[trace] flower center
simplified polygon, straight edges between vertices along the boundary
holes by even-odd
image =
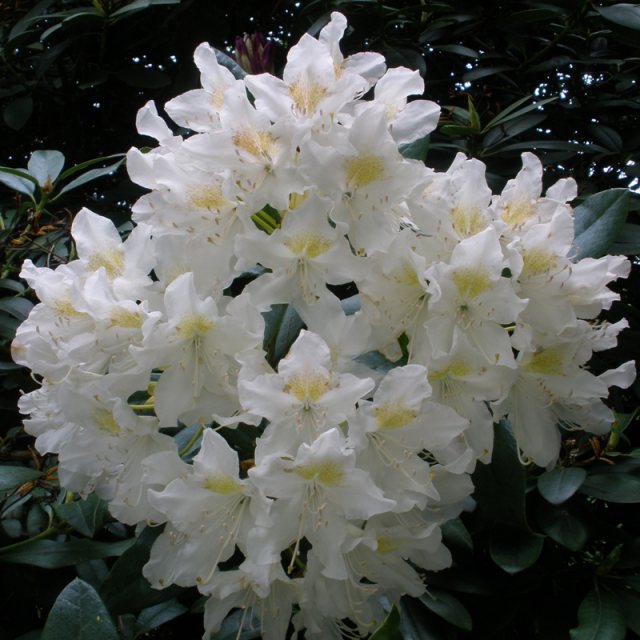
[[[308,232],[294,235],[283,242],[295,256],[303,256],[313,259],[325,253],[331,246],[331,241],[315,233]]]
[[[214,474],[207,477],[204,484],[205,488],[216,493],[224,495],[228,495],[241,492],[242,490],[242,485],[234,478],[228,475],[220,473],[221,474]]]
[[[324,461],[326,462],[311,463],[307,465],[300,465],[295,468],[296,473],[305,480],[311,481],[315,479],[322,484],[329,486],[337,486],[341,484],[344,478],[344,473],[341,467],[336,463],[332,461]]]
[[[199,314],[194,314],[183,317],[180,323],[176,326],[176,331],[181,338],[187,340],[206,334],[212,328],[214,323],[210,319],[203,315]]]
[[[378,406],[373,409],[373,413],[376,419],[377,427],[378,430],[385,429],[396,429],[404,426],[414,421],[418,414],[418,412],[405,406],[399,402],[390,402]]]
[[[456,271],[452,277],[454,282],[462,296],[469,299],[473,299],[491,288],[492,283],[486,271],[487,270],[469,268]]]
[[[362,153],[350,159],[346,162],[347,178],[347,182],[355,188],[366,186],[376,181],[381,179],[384,173],[384,165],[381,158],[371,153]]]
[[[557,350],[550,348],[532,354],[529,360],[524,367],[527,372],[540,375],[564,375],[564,370],[563,359],[561,355]]]
[[[191,188],[189,195],[189,202],[193,207],[217,210],[230,203],[223,195],[221,188],[217,185],[200,185]]]
[[[100,268],[104,268],[109,279],[112,280],[122,274],[124,266],[124,258],[121,249],[113,247],[108,248],[103,251],[92,254],[88,262],[89,270],[96,271]]]
[[[329,378],[321,374],[299,374],[289,378],[284,388],[284,392],[293,394],[300,402],[316,402],[326,393],[329,388]]]

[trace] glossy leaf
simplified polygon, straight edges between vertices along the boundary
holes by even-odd
[[[56,513],[73,527],[77,531],[83,535],[91,537],[102,527],[107,511],[107,504],[95,494],[90,494],[87,498],[57,505],[55,509]]]
[[[30,175],[23,171],[16,170],[8,167],[0,167],[0,183],[15,191],[28,196],[33,200],[33,194],[35,190],[35,185],[36,181]]]
[[[472,631],[472,620],[468,611],[456,597],[445,591],[431,588],[427,588],[426,593],[419,598],[420,602],[426,606],[431,611],[454,626],[465,631]]]
[[[169,621],[174,619],[187,612],[188,608],[174,599],[172,599],[144,609],[140,614],[136,620],[135,629],[135,638],[139,637]]]
[[[605,255],[618,236],[627,217],[629,202],[629,191],[625,189],[612,189],[592,195],[574,210],[575,230],[575,239],[573,244],[576,254],[576,259],[587,257],[597,258]]]
[[[400,614],[397,607],[393,606],[382,625],[370,636],[370,640],[402,640],[402,635],[399,628],[400,622]]]
[[[23,321],[29,314],[34,305],[30,300],[20,297],[8,297],[4,298],[0,298],[0,310],[5,312],[21,321]]]
[[[534,565],[541,553],[544,543],[543,538],[523,530],[512,527],[503,527],[494,531],[491,538],[489,550],[492,560],[505,571],[510,574],[518,573]]]
[[[285,356],[298,336],[303,326],[303,322],[292,305],[285,305],[280,304],[272,306],[271,310],[265,314],[265,322],[264,347],[267,352],[268,360],[272,366],[276,366],[280,359]]]
[[[43,472],[23,466],[3,465],[0,468],[0,491],[5,491],[14,489],[24,484],[41,476]]]
[[[541,503],[536,510],[536,520],[542,531],[557,543],[573,551],[580,551],[589,540],[589,530],[586,524],[565,508]]]
[[[243,79],[248,73],[232,58],[227,54],[222,51],[214,48],[215,53],[217,61],[220,65],[228,69],[233,75],[237,79]]]
[[[87,560],[117,556],[121,555],[128,548],[132,545],[133,539],[124,540],[115,542],[105,542],[82,539],[69,539],[65,540],[39,540],[22,545],[14,549],[4,551],[0,550],[0,562],[31,565],[49,569],[70,566]]]
[[[613,244],[610,246],[610,252],[615,255],[623,254],[624,255],[636,255],[640,254],[640,225],[626,223],[623,224],[619,233]]]
[[[478,504],[478,509],[482,511],[492,520],[518,525],[526,528],[525,505],[525,471],[518,457],[516,443],[509,424],[505,419],[495,426],[494,447],[491,465],[478,465],[473,475],[473,479],[476,490],[474,495]]]
[[[589,475],[580,488],[579,491],[585,494],[605,501],[617,503],[640,503],[640,476],[624,473],[601,473]]]
[[[595,7],[595,10],[606,20],[623,27],[640,31],[640,5],[627,3],[618,3],[607,7]]]
[[[443,536],[447,546],[456,547],[467,552],[472,553],[474,549],[473,540],[469,532],[460,518],[456,518],[443,524],[442,527]]]
[[[113,565],[109,574],[100,588],[100,594],[110,610],[115,614],[137,611],[174,598],[183,589],[174,586],[161,590],[153,589],[142,574],[142,568],[148,561],[152,544],[161,532],[160,528],[147,527]]]
[[[110,14],[109,18],[120,18],[132,13],[133,13],[147,9],[153,6],[179,4],[181,0],[135,0],[131,2]]]
[[[573,495],[579,488],[587,477],[587,473],[584,469],[576,467],[564,468],[560,467],[544,473],[537,478],[537,487],[542,496],[549,502],[555,505],[563,503]]]
[[[96,640],[120,640],[117,631],[107,609],[97,593],[88,583],[76,578],[62,591],[56,600],[48,616],[42,635],[42,640]]]
[[[578,610],[578,626],[570,630],[571,640],[624,640],[626,635],[624,618],[621,610],[614,597],[610,594],[601,590],[592,590],[583,600]]]
[[[59,195],[60,195],[103,176],[111,175],[121,166],[124,161],[124,157],[114,163],[102,168],[98,168],[90,170],[82,174],[67,184],[60,190]]]

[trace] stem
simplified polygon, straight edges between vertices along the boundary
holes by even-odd
[[[50,536],[56,533],[60,532],[60,528],[56,525],[52,525],[40,533],[32,537],[0,548],[0,554],[7,552]]]
[[[195,433],[186,445],[180,450],[179,455],[181,457],[188,453],[198,439],[202,434],[204,430],[204,425],[200,425],[199,429]]]

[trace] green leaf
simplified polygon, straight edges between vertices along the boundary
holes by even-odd
[[[109,18],[120,18],[125,16],[128,14],[138,12],[153,6],[162,5],[168,5],[179,4],[181,0],[134,0],[134,1],[124,6],[110,14]]]
[[[76,578],[62,591],[56,600],[47,618],[41,640],[116,640],[120,639],[108,611],[96,591],[88,583]]]
[[[233,75],[237,79],[243,79],[248,73],[232,58],[224,52],[216,48],[214,48],[215,55],[218,63],[222,66],[228,69]]]
[[[494,562],[509,574],[514,574],[522,571],[532,566],[538,559],[543,549],[544,539],[525,530],[505,526],[493,532],[489,547],[490,555]]]
[[[622,3],[618,3],[608,7],[594,7],[597,12],[606,20],[623,27],[636,30],[640,30],[640,5],[636,4]]]
[[[601,473],[589,475],[580,488],[580,492],[599,499],[605,501],[617,503],[640,503],[640,476],[624,473]]]
[[[55,506],[56,513],[77,531],[82,534],[88,537],[92,537],[102,526],[107,512],[107,504],[94,493],[85,498]]]
[[[457,598],[447,592],[431,588],[428,588],[426,593],[418,598],[427,608],[437,615],[456,627],[465,631],[472,631],[472,620],[468,611]]]
[[[623,224],[619,233],[614,242],[609,249],[612,254],[616,255],[620,254],[627,255],[636,255],[640,254],[640,225],[629,223]]]
[[[536,510],[536,519],[542,531],[557,543],[573,551],[580,551],[589,540],[589,531],[586,525],[569,511],[566,508],[554,506],[541,502]]]
[[[469,82],[500,73],[509,70],[513,70],[513,65],[506,65],[499,65],[487,67],[480,67],[464,73],[462,77],[463,82]]]
[[[576,253],[576,259],[587,257],[597,258],[605,255],[618,236],[626,219],[629,205],[629,189],[617,188],[595,194],[586,199],[574,212],[575,228],[575,237],[573,245]]]
[[[19,487],[23,484],[42,476],[42,472],[37,470],[22,466],[4,465],[0,467],[0,491],[4,492]]]
[[[109,574],[100,588],[100,594],[111,612],[118,614],[137,611],[174,598],[177,594],[182,592],[181,587],[171,587],[161,590],[153,589],[142,574],[142,568],[149,559],[151,546],[161,532],[159,527],[146,527],[134,542],[113,565]]]
[[[570,636],[572,640],[625,640],[625,622],[620,608],[612,595],[601,590],[594,590],[588,593],[578,609],[578,626],[570,630]]]
[[[270,364],[275,367],[282,357],[286,355],[290,348],[297,338],[303,326],[303,322],[292,305],[274,304],[269,312],[264,314],[265,321],[264,348],[267,353],[267,358]]]
[[[24,293],[26,289],[24,284],[20,281],[7,278],[3,278],[5,279],[0,279],[0,288],[13,291],[22,294]]]
[[[0,562],[6,562],[30,565],[51,569],[74,565],[88,560],[108,557],[119,556],[131,546],[135,539],[130,539],[114,542],[103,542],[84,539],[69,539],[65,540],[37,540],[6,551],[0,550]]]
[[[0,183],[15,191],[28,196],[33,200],[33,194],[35,190],[36,182],[34,178],[25,172],[7,167],[0,167]]]
[[[29,95],[27,96],[22,96],[13,100],[4,107],[3,114],[3,118],[6,125],[10,128],[17,131],[23,128],[32,115],[33,109],[33,98]]]
[[[473,481],[476,488],[474,496],[478,505],[478,510],[483,512],[492,520],[518,525],[526,528],[525,505],[525,470],[518,457],[516,444],[509,422],[503,419],[495,427],[494,446],[491,465],[478,465],[473,476]]]
[[[443,524],[441,528],[447,546],[451,545],[467,552],[472,553],[474,548],[473,544],[473,540],[469,532],[460,518],[456,518]]]
[[[452,53],[466,57],[472,58],[477,60],[479,57],[479,53],[475,50],[468,47],[457,44],[450,44],[448,45],[441,45],[432,47],[434,50]]]
[[[410,143],[402,145],[399,148],[400,153],[404,158],[425,161],[429,147],[430,137],[426,136],[422,138]]]
[[[616,590],[615,593],[615,598],[622,612],[625,623],[628,628],[632,630],[635,634],[640,635],[640,597],[626,591]]]
[[[402,640],[402,635],[399,628],[400,624],[400,614],[398,608],[394,605],[381,626],[370,636],[370,640]]]
[[[573,495],[577,491],[584,481],[587,476],[587,472],[582,468],[573,467],[569,468],[557,468],[546,472],[537,478],[537,487],[542,496],[550,503],[556,505],[563,503]]]
[[[0,310],[5,312],[21,321],[26,319],[34,305],[30,300],[20,297],[8,297],[6,298],[0,298]]]
[[[118,154],[114,154],[91,159],[73,166],[62,172],[56,182],[58,183],[96,164],[109,161],[116,159],[123,162],[126,158],[125,154],[120,153]]]
[[[136,620],[135,631],[135,638],[136,638],[187,612],[188,608],[180,603],[175,598],[144,609],[140,614]]]
[[[65,162],[65,157],[60,151],[54,150],[36,150],[31,155],[27,167],[28,171],[38,182],[41,187],[51,186],[62,170]]]
[[[86,172],[73,180],[67,184],[60,190],[58,195],[60,195],[103,176],[112,175],[121,165],[124,161],[124,157],[114,163],[106,167],[93,169]]]

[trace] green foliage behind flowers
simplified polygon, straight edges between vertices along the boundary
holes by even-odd
[[[428,362],[429,383],[438,393],[438,401],[454,404],[443,381],[469,378],[468,363],[450,362],[448,368],[420,341],[420,335],[399,311],[414,286],[430,302],[419,302],[430,331],[446,341],[447,327],[438,321],[438,294],[446,302],[445,282],[448,276],[464,299],[458,309],[472,325],[475,298],[517,279],[519,299],[510,299],[514,315],[509,322],[496,323],[518,353],[522,384],[538,385],[546,393],[545,407],[556,411],[551,418],[526,395],[492,403],[494,416],[508,415],[494,425],[495,433],[484,431],[480,439],[465,441],[469,450],[488,463],[486,447],[493,448],[490,464],[470,465],[458,472],[463,479],[473,471],[474,497],[464,499],[466,480],[448,498],[446,480],[436,485],[442,495],[428,494],[428,508],[444,512],[437,524],[454,559],[449,569],[431,571],[427,560],[427,538],[401,556],[414,565],[396,564],[402,588],[412,593],[390,608],[399,593],[388,585],[387,599],[375,600],[376,631],[356,610],[353,620],[343,620],[319,633],[373,631],[373,638],[572,637],[572,638],[621,638],[638,631],[638,527],[632,511],[640,500],[640,473],[637,463],[636,401],[632,391],[617,390],[611,396],[616,412],[612,431],[605,430],[597,416],[579,412],[573,395],[583,392],[577,382],[568,389],[558,386],[555,377],[566,366],[581,384],[595,384],[595,374],[628,380],[628,373],[612,371],[623,361],[605,350],[586,367],[586,359],[538,336],[529,344],[515,324],[554,323],[552,308],[545,314],[524,316],[522,300],[536,296],[535,288],[546,286],[547,296],[537,299],[541,309],[546,301],[559,308],[563,304],[562,294],[548,286],[556,277],[575,287],[581,266],[597,264],[576,259],[605,256],[611,247],[629,240],[629,192],[615,188],[586,198],[575,211],[575,238],[567,243],[565,237],[561,253],[550,230],[546,246],[536,244],[536,234],[525,235],[530,211],[513,197],[519,190],[537,189],[533,196],[540,225],[545,221],[544,206],[558,207],[554,219],[566,219],[567,182],[548,190],[546,200],[540,196],[540,167],[529,154],[516,181],[500,195],[493,212],[512,229],[500,232],[521,244],[522,265],[489,255],[498,254],[497,245],[482,234],[485,250],[481,261],[467,252],[480,229],[466,199],[485,200],[488,190],[477,174],[479,164],[458,158],[446,177],[441,175],[422,196],[430,212],[445,202],[450,209],[441,220],[449,220],[463,249],[438,259],[416,247],[417,242],[432,242],[437,252],[447,243],[438,228],[423,237],[417,224],[428,224],[428,218],[413,210],[413,219],[403,218],[404,238],[416,233],[412,245],[393,245],[397,255],[411,254],[413,262],[399,271],[390,248],[375,235],[383,232],[385,216],[370,212],[380,224],[369,234],[359,219],[339,210],[329,226],[312,221],[329,205],[286,184],[285,198],[274,208],[278,193],[246,164],[269,157],[269,174],[282,168],[273,153],[273,138],[236,131],[231,137],[237,156],[224,158],[224,172],[231,167],[242,197],[214,175],[216,189],[198,182],[203,165],[196,162],[181,179],[197,181],[181,192],[182,185],[169,184],[181,171],[179,163],[167,174],[165,164],[184,140],[174,137],[148,105],[138,121],[141,133],[155,135],[160,145],[147,153],[130,152],[130,174],[152,192],[136,204],[139,228],[143,220],[155,224],[154,237],[162,237],[165,224],[195,226],[217,247],[225,233],[235,234],[238,256],[232,278],[221,277],[229,258],[209,250],[207,280],[197,280],[199,250],[194,242],[188,250],[174,252],[167,241],[165,257],[157,257],[149,283],[126,262],[126,255],[146,264],[150,244],[144,244],[144,231],[133,233],[123,245],[113,225],[86,210],[74,218],[76,193],[85,196],[94,179],[111,176],[121,162],[119,157],[100,158],[64,170],[65,159],[59,151],[34,151],[24,169],[0,168],[0,180],[7,188],[2,317],[6,316],[4,380],[8,398],[17,387],[25,391],[35,388],[24,373],[8,360],[8,348],[17,326],[27,316],[36,299],[16,277],[24,258],[33,264],[24,270],[39,297],[58,314],[59,326],[46,326],[51,345],[38,342],[37,332],[24,341],[29,324],[24,324],[15,359],[40,365],[36,348],[53,346],[66,358],[69,353],[89,353],[78,338],[86,328],[81,322],[67,335],[61,327],[77,320],[76,313],[100,316],[105,299],[90,296],[94,290],[111,295],[109,287],[96,276],[79,298],[59,298],[58,281],[43,285],[46,267],[87,268],[89,273],[130,278],[115,296],[135,295],[137,305],[146,298],[152,307],[121,305],[100,330],[135,329],[142,311],[157,324],[137,344],[144,380],[116,393],[135,411],[135,419],[101,387],[91,401],[109,403],[108,416],[102,405],[85,406],[79,378],[75,389],[69,389],[67,418],[81,426],[75,436],[81,441],[94,429],[101,468],[109,472],[92,477],[95,462],[77,462],[91,457],[90,447],[83,449],[60,438],[58,444],[44,444],[42,437],[36,451],[11,413],[11,428],[1,443],[0,490],[3,492],[0,561],[31,567],[21,577],[1,621],[11,636],[33,630],[24,637],[65,638],[72,632],[77,637],[132,639],[148,633],[200,637],[202,610],[208,630],[221,626],[215,637],[256,637],[264,620],[252,620],[252,614],[234,611],[222,622],[226,588],[233,588],[234,571],[256,548],[249,548],[240,530],[232,533],[237,548],[230,555],[225,545],[217,550],[219,565],[206,578],[197,573],[201,593],[214,594],[205,603],[193,588],[193,571],[202,571],[186,553],[167,571],[166,560],[174,557],[183,535],[197,548],[208,540],[193,534],[179,503],[171,503],[177,495],[186,509],[195,494],[204,500],[203,489],[218,496],[209,506],[235,519],[228,497],[247,491],[246,486],[264,487],[278,514],[290,515],[285,509],[285,498],[296,505],[292,481],[316,482],[330,488],[323,496],[330,505],[326,522],[320,516],[327,506],[306,515],[326,523],[340,541],[339,524],[345,519],[367,543],[354,543],[361,553],[379,552],[361,581],[353,583],[357,597],[390,579],[385,573],[391,557],[398,563],[390,528],[382,523],[380,512],[403,500],[419,504],[418,495],[431,485],[428,479],[412,487],[413,495],[402,495],[393,484],[399,478],[393,465],[378,468],[365,458],[368,440],[374,432],[380,456],[393,454],[393,445],[372,427],[374,423],[403,437],[405,467],[417,472],[430,465],[433,473],[445,456],[460,455],[449,443],[421,440],[416,445],[401,430],[421,412],[431,416],[431,428],[470,433],[472,431],[429,399],[421,362]],[[440,123],[429,156],[443,157],[467,146],[482,133],[502,143],[504,137],[526,133],[534,115],[534,127],[540,120],[537,110],[555,102],[542,98],[534,108],[526,96],[488,118],[471,95],[462,106],[451,108],[457,122]],[[228,368],[230,350],[239,331],[242,346],[265,351],[267,360],[259,365],[245,358],[238,380],[244,423],[237,429],[232,421],[215,435],[203,421],[193,420],[193,402],[199,411],[212,411],[206,403],[208,393],[218,393],[206,376],[225,369],[227,378],[236,374]],[[336,144],[346,158],[331,157],[326,167],[345,165],[346,187],[328,170],[322,179],[323,196],[348,189],[348,200],[358,200],[359,208],[378,197],[374,187],[384,174],[379,167],[388,160],[382,143],[375,152],[360,152],[364,138],[352,133],[350,151]],[[296,539],[282,550],[290,577],[300,582],[304,579],[311,594],[316,584],[342,588],[335,563],[347,552],[335,545],[324,551],[321,536],[300,523]],[[205,145],[198,146],[209,134],[202,127],[201,104],[175,101],[166,108],[182,127],[188,154],[213,152]],[[162,3],[93,4],[109,29]],[[293,106],[311,120],[323,94],[288,77]],[[202,380],[198,369],[192,369],[184,348],[170,352],[171,341],[190,339],[217,361]],[[294,610],[296,625],[303,619],[313,636],[315,623],[326,624],[327,598],[320,593],[316,608],[303,598]],[[264,432],[268,422],[290,429],[290,441],[303,420],[323,436],[296,435],[304,444],[296,451],[273,430]],[[133,467],[117,448],[122,436],[126,452],[134,452],[144,438],[161,444],[152,463],[139,456]],[[401,117],[395,121],[397,140],[408,157],[423,158],[427,145],[406,135]],[[362,343],[363,325],[352,330],[366,315],[382,308],[392,322],[375,324],[376,342]],[[152,500],[142,516],[127,510],[136,509],[136,472],[142,467]],[[608,306],[615,297],[604,286],[614,275],[622,275],[624,262],[604,259],[610,271],[603,279],[596,307]],[[592,318],[583,289],[596,286],[592,278],[575,288],[571,306],[579,318]],[[232,83],[203,48],[196,59],[205,77]],[[172,395],[171,386],[180,386],[185,382],[166,364],[173,358],[191,374],[194,392]],[[302,139],[296,148],[301,155],[300,169],[309,180],[314,155],[323,152]],[[351,473],[362,503],[351,506],[338,489],[342,473]],[[248,309],[223,310],[230,295],[263,310],[264,327],[261,335],[254,330],[261,323]],[[175,275],[168,267],[179,255],[193,260],[190,277],[178,276],[180,287],[170,284]],[[600,18],[618,25],[631,5],[587,13],[589,21]],[[169,520],[164,532],[151,526],[133,535],[132,529],[115,521],[110,511],[128,523]],[[64,383],[58,363],[49,360],[37,381]],[[38,421],[38,394],[33,401],[30,431],[47,437],[47,417],[40,427]],[[292,267],[280,263],[286,249],[296,256],[298,286],[284,276]],[[314,263],[331,245],[337,249],[346,232],[351,243],[335,251],[329,264]],[[415,127],[432,128],[435,122],[427,102]],[[454,8],[434,4],[419,21],[433,20],[436,12],[450,15]],[[429,539],[430,561],[443,567],[442,548]],[[590,333],[608,347],[619,329]],[[265,99],[269,95],[256,79],[246,81],[255,97]],[[65,29],[71,15],[53,16],[53,34]],[[90,364],[92,375],[116,372],[117,365]],[[329,392],[343,394],[335,409],[330,403],[316,405]],[[361,312],[353,298],[336,303],[355,289],[364,294]],[[227,332],[225,342],[210,342],[212,325]],[[174,438],[183,463],[165,449],[166,438]],[[494,278],[483,271],[492,259],[503,269]],[[417,567],[428,591],[421,594],[412,573]],[[355,373],[344,373],[346,362],[359,353]],[[389,198],[406,198],[406,190],[396,192],[387,184],[385,194]],[[330,366],[326,347],[330,340],[339,339]],[[217,278],[215,300],[201,293]],[[122,356],[115,343],[102,341],[111,355]],[[163,420],[160,433],[148,430],[156,416]],[[377,379],[374,397],[362,371]],[[162,362],[139,347],[163,350]],[[251,531],[256,536],[263,527],[275,530],[268,518]],[[260,585],[250,566],[243,565],[243,581],[249,576]],[[566,9],[576,26],[583,10]],[[265,501],[259,495],[250,498],[257,513]],[[378,252],[366,273],[357,266]],[[486,380],[496,372],[491,361],[484,364]],[[229,220],[207,219],[212,210],[219,216],[233,212]],[[296,637],[293,627],[279,629],[279,636]],[[596,401],[589,405],[595,415],[606,410]],[[522,458],[530,455],[539,465],[522,466]],[[213,526],[206,511],[199,527]],[[463,45],[442,50],[464,55]],[[368,124],[366,111],[350,113]],[[376,100],[390,99],[378,85]],[[358,452],[357,470],[346,464]],[[24,612],[20,616],[10,616],[9,605]],[[242,100],[243,91],[232,97],[254,114]],[[164,301],[150,292],[164,287]],[[215,411],[226,402],[229,397],[216,398]],[[539,412],[523,417],[517,407]],[[61,459],[45,452],[58,446]],[[280,611],[291,596],[281,593]],[[87,367],[85,358],[76,359],[74,366]],[[576,428],[587,424],[598,436]],[[192,125],[198,133],[189,137],[185,129]],[[73,218],[75,244],[68,237]],[[167,478],[160,478],[155,470],[167,469]],[[163,589],[153,589],[142,573]],[[363,473],[369,473],[370,486],[363,483]],[[453,143],[437,143],[439,134]],[[342,336],[327,333],[335,325]],[[348,271],[358,287],[341,274]],[[530,436],[544,425],[544,435]],[[487,412],[474,419],[486,423]],[[365,3],[346,3],[356,10]],[[474,340],[489,344],[481,333]],[[383,7],[382,18],[394,17]],[[410,167],[396,157],[397,167]],[[165,219],[154,212],[171,211]],[[252,202],[244,211],[238,202]],[[514,357],[509,348],[500,357]],[[265,455],[276,450],[279,460]],[[400,392],[413,389],[411,399]],[[110,479],[117,478],[114,496]],[[235,166],[239,153],[248,154]],[[237,198],[234,208],[224,201]],[[420,261],[429,256],[428,270]],[[104,466],[115,455],[115,466]],[[610,324],[620,320],[610,312]],[[455,410],[466,416],[462,403]],[[508,69],[481,74],[488,77]],[[325,304],[326,317],[317,311]],[[475,259],[475,272],[467,267]],[[385,139],[380,126],[378,141]],[[256,110],[270,107],[256,103]]]

